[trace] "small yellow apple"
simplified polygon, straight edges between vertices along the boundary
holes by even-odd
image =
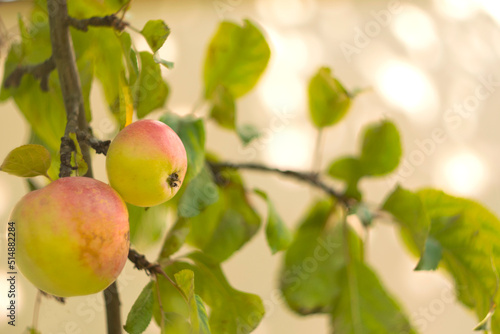
[[[64,297],[92,294],[103,290],[116,280],[123,268],[128,256],[129,238],[128,212],[125,204],[118,194],[108,185],[95,179],[80,177],[67,177],[56,180],[43,188],[26,194],[17,204],[13,210],[10,220],[15,223],[16,248],[15,257],[18,268],[27,279],[41,290],[54,295]]]
[[[183,143],[176,133],[168,126],[160,121],[150,120],[141,120],[131,124],[118,133],[108,149],[106,161],[106,169],[110,184],[122,197],[125,201],[136,206],[149,207],[160,204],[170,199],[176,194],[183,182],[187,167],[187,157]]]

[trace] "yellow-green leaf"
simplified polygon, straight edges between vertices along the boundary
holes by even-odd
[[[47,172],[51,163],[51,157],[49,152],[44,146],[33,144],[27,144],[19,147],[11,151],[4,160],[0,168],[0,170],[10,174],[22,177],[31,177],[43,175],[48,177]]]
[[[250,20],[245,20],[243,26],[238,25],[234,23],[225,21],[220,24],[218,30],[212,39],[207,51],[204,68],[205,97],[210,99],[219,85],[222,85],[228,89],[235,98],[241,97],[253,88],[259,79],[266,67],[270,57],[270,49],[261,31]]]
[[[408,247],[421,256],[417,270],[432,270],[438,267],[445,269],[454,279],[457,299],[468,308],[474,309],[478,319],[485,319],[491,310],[492,302],[496,304],[500,303],[500,297],[497,292],[500,263],[500,220],[490,211],[478,203],[471,200],[451,196],[441,191],[430,189],[421,190],[415,193],[397,188],[394,193],[390,195],[383,206],[384,210],[391,212],[401,227],[402,235]],[[492,333],[500,333],[500,313],[495,312],[491,317],[491,327]]]
[[[134,303],[127,317],[126,323],[124,328],[127,333],[134,334],[139,334],[144,332],[148,326],[152,318],[153,314],[153,305],[154,301],[153,288],[153,281],[150,281],[143,289],[137,299]]]
[[[77,168],[77,175],[79,176],[83,176],[87,173],[88,169],[88,166],[84,159],[77,137],[75,133],[70,133],[69,136],[73,142],[75,146],[76,150],[76,152],[74,152],[74,162]]]
[[[198,313],[199,333],[202,334],[211,334],[211,332],[208,315],[202,299],[199,295],[196,294],[195,297],[197,308]]]
[[[149,20],[145,25],[141,32],[141,33],[145,38],[152,51],[155,52],[160,49],[168,37],[170,33],[170,29],[167,25],[163,20]]]
[[[261,190],[256,189],[255,192],[267,202],[268,208],[268,213],[266,229],[266,235],[267,241],[271,250],[273,254],[288,248],[292,241],[293,237],[290,231],[279,215],[274,206],[274,205],[266,193]]]
[[[235,130],[236,116],[236,112],[235,101],[230,91],[220,84],[216,89],[212,101],[212,106],[210,112],[210,117],[217,122],[220,126],[231,130]]]
[[[164,240],[162,248],[159,257],[158,262],[167,259],[181,248],[185,241],[188,234],[190,230],[190,223],[189,219],[179,217],[174,225],[168,232]]]
[[[133,112],[134,109],[133,104],[130,88],[127,84],[125,78],[120,81],[120,87],[119,96],[120,102],[119,104],[120,108],[119,112],[119,116],[120,130],[127,126],[132,122]]]
[[[161,75],[160,65],[155,62],[152,54],[148,52],[140,52],[139,55],[141,66],[139,77],[134,87],[134,102],[138,118],[143,118],[151,112],[155,110],[163,107],[167,99],[169,92],[169,88],[167,84],[163,79]]]
[[[387,174],[394,170],[398,166],[402,153],[399,133],[395,125],[390,121],[386,120],[379,123],[373,124],[367,127],[364,131],[364,136],[359,159],[360,161],[363,174],[369,176],[378,176]]]
[[[346,182],[346,188],[345,193],[346,195],[357,199],[361,199],[361,194],[358,188],[358,183],[361,178],[363,174],[360,162],[357,157],[349,156],[339,158],[331,163],[328,170],[328,174],[334,178],[342,180]]]
[[[334,125],[338,122],[345,116],[349,109],[351,104],[351,99],[348,93],[336,78],[333,77],[330,69],[326,67],[322,67],[318,71],[311,79],[308,86],[309,100],[309,107],[310,115],[315,126],[318,128]]]
[[[199,328],[198,305],[195,296],[194,276],[194,272],[188,269],[184,269],[175,274],[174,276],[177,283],[183,292],[186,298],[189,305],[190,311],[190,322],[194,332],[198,332]]]

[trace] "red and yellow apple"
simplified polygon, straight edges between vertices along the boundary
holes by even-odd
[[[107,173],[110,184],[122,197],[125,201],[136,206],[149,207],[160,204],[172,198],[177,192],[182,184],[187,168],[187,157],[183,143],[176,133],[168,126],[160,121],[150,120],[141,120],[131,124],[120,131],[111,143],[107,153],[106,164]]]
[[[15,222],[16,244],[16,264],[24,276],[41,290],[54,295],[64,297],[92,294],[103,290],[116,280],[127,260],[129,247],[129,229],[127,208],[120,196],[108,185],[95,179],[80,177],[67,177],[56,180],[45,187],[26,194],[17,204],[13,210],[10,221]]]

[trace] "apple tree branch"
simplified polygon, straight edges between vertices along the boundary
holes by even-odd
[[[67,122],[64,135],[61,140],[60,152],[61,160],[60,177],[66,177],[71,175],[72,168],[71,163],[71,155],[73,151],[72,141],[69,137],[69,133],[89,132],[88,124],[86,120],[85,115],[81,85],[71,38],[69,27],[70,18],[68,12],[66,0],[47,0],[47,4],[49,17],[50,35],[52,47],[52,58],[58,72],[67,118]],[[120,312],[120,301],[116,283],[112,283],[104,292],[104,296],[106,304],[106,310],[108,334],[120,334],[122,326]],[[84,159],[88,165],[88,171],[85,176],[92,177],[91,159],[89,147],[85,141],[81,141],[80,145]]]

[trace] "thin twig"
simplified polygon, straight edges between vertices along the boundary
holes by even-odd
[[[139,253],[133,249],[129,249],[128,259],[135,264],[135,268],[139,270],[144,270],[150,275],[154,275],[158,274],[162,276],[170,282],[179,292],[185,301],[189,304],[187,297],[182,290],[175,281],[174,281],[166,274],[158,263],[152,263],[148,261],[144,255]]]
[[[98,27],[110,27],[118,31],[123,31],[129,24],[114,14],[101,17],[97,16],[85,19],[78,19],[68,16],[68,23],[73,27],[80,30],[84,31],[88,31],[89,26]]]
[[[49,79],[50,73],[57,67],[52,56],[40,64],[19,66],[5,79],[4,84],[4,88],[17,87],[20,85],[22,78],[25,74],[31,74],[35,79],[40,80],[40,87],[42,91],[49,91]]]
[[[218,175],[221,169],[243,169],[274,173],[290,177],[308,183],[313,186],[320,189],[330,196],[335,198],[340,202],[346,205],[346,207],[350,207],[356,201],[353,199],[348,197],[334,189],[319,179],[318,173],[301,172],[290,170],[285,170],[266,166],[261,164],[253,163],[245,163],[217,162],[209,162],[209,165],[216,176]]]
[[[106,155],[111,141],[109,140],[102,141],[98,139],[92,135],[91,131],[78,131],[77,136],[79,142],[83,142],[94,149],[96,153]]]

